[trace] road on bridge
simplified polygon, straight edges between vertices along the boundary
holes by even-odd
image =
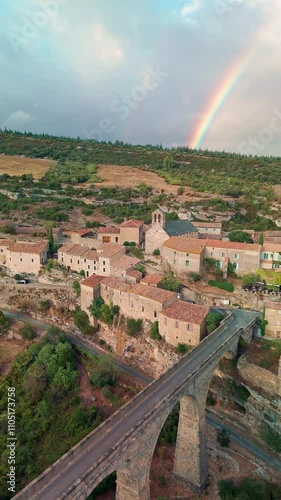
[[[172,394],[189,378],[203,371],[206,360],[222,350],[224,343],[235,337],[240,329],[245,327],[254,319],[260,315],[257,313],[235,310],[232,314],[231,320],[205,339],[173,367],[139,394],[130,402],[109,418],[102,426],[91,433],[80,443],[78,452],[73,456],[67,456],[52,467],[51,471],[47,472],[44,481],[45,485],[38,491],[38,484],[28,486],[14,498],[49,500],[55,500],[62,496],[65,492],[73,487],[74,482],[86,476],[94,464],[100,463],[111,453],[114,448],[127,439],[129,434],[154,411],[156,406]]]

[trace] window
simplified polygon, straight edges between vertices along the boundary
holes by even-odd
[[[88,265],[88,269],[90,269],[90,265]]]
[[[88,262],[86,261],[88,260],[84,259],[84,263]]]
[[[80,261],[78,259],[77,262],[78,266],[80,263]]]
[[[188,331],[191,331],[192,333],[193,329],[193,325],[189,324],[187,326]]]
[[[221,257],[225,257],[226,256],[225,252],[222,252]]]
[[[191,261],[187,260],[186,259],[185,264],[186,267],[190,267],[190,262]]]
[[[234,271],[238,270],[239,266],[239,264],[237,263],[233,263],[232,266]]]
[[[142,305],[142,312],[144,312],[144,307]]]
[[[94,271],[96,271],[96,266],[94,266]]]
[[[119,238],[117,236],[115,239],[116,244],[117,243]]]
[[[104,267],[103,270],[104,274],[106,271],[106,269]]]
[[[268,253],[264,253],[263,256],[264,260],[269,260],[269,254]]]
[[[62,260],[63,263],[63,256],[61,260]]]
[[[177,321],[175,321],[175,328],[179,328],[179,322]]]
[[[176,255],[176,253],[178,252],[174,251],[174,255]]]
[[[174,266],[176,263],[176,259],[174,259],[173,262]]]
[[[104,262],[103,260],[103,266],[107,265],[106,264],[105,260]]]
[[[186,253],[186,256],[189,257],[189,253]]]
[[[237,259],[239,259],[239,254],[234,254],[234,258]]]
[[[157,318],[157,311],[154,311],[154,318]]]
[[[217,261],[217,267],[222,268],[223,266],[222,262],[221,261]]]
[[[96,262],[94,259],[94,264],[95,266]]]
[[[22,258],[20,258],[20,262],[22,262]]]
[[[3,253],[3,249],[1,249],[1,253]]]
[[[31,262],[34,262],[34,259],[32,257]]]
[[[72,263],[72,259],[70,259],[70,263]]]

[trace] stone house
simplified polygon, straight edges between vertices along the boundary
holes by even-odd
[[[166,214],[160,207],[152,213],[152,227],[146,231],[145,238],[145,250],[147,254],[152,254],[155,249],[159,249],[161,254],[163,249],[163,245],[169,238],[173,236],[177,236],[195,238],[199,236],[198,230],[196,228],[189,220],[182,220],[166,221]]]
[[[163,275],[153,274],[149,274],[143,278],[140,282],[142,285],[151,286],[157,288],[158,288],[161,282],[163,281],[164,277]]]
[[[182,343],[193,346],[199,344],[206,334],[206,318],[209,311],[209,307],[192,304],[178,300],[177,300],[159,313],[159,332],[166,342],[174,346],[178,346],[178,343]]]
[[[218,266],[222,269],[223,273],[227,273],[227,268],[229,263],[233,264],[233,269],[238,275],[242,275],[254,272],[260,268],[260,261],[261,245],[257,244],[251,244],[234,242],[230,242],[207,239],[205,243],[205,251],[204,258],[213,258],[218,262]]]
[[[6,251],[6,267],[14,274],[18,273],[22,273],[33,274],[38,275],[42,265],[47,261],[47,257],[49,248],[49,241],[44,241],[39,243],[13,242],[12,241]]]
[[[281,267],[281,244],[271,243],[264,243],[264,244],[261,250],[261,258],[260,267],[263,269],[277,269]]]
[[[163,263],[167,270],[171,271],[178,276],[185,277],[191,272],[200,273],[202,268],[204,258],[205,244],[198,239],[191,239],[174,236],[166,241],[163,245],[162,255],[163,259]]]
[[[103,245],[95,250],[85,247],[71,243],[65,245],[58,250],[58,260],[59,264],[64,266],[68,269],[79,273],[83,270],[86,277],[90,277],[92,274],[96,274],[106,276],[111,276],[111,268],[114,262],[125,255],[125,246],[109,244]]]
[[[139,284],[132,287],[129,294],[129,301],[128,308],[125,314],[129,317],[136,319],[148,320],[152,322],[152,323],[158,320],[160,311],[172,303],[177,299],[177,294],[166,290]]]
[[[265,319],[266,319],[268,323],[266,327],[266,336],[271,337],[277,339],[281,339],[281,303],[279,302],[269,302],[265,304]]]
[[[198,222],[193,221],[192,223],[194,227],[198,230],[200,237],[203,235],[204,236],[210,237],[217,236],[221,236],[222,232],[222,223],[220,222]]]
[[[126,221],[119,226],[113,227],[101,227],[97,229],[97,236],[98,240],[104,243],[118,243],[122,245],[126,242],[134,242],[136,246],[140,247],[144,241],[144,225],[143,221],[131,219]]]
[[[131,288],[131,285],[120,280],[120,279],[113,277],[108,277],[101,281],[100,292],[101,296],[107,305],[111,304],[119,306],[121,314],[127,315],[129,304],[129,292]]]
[[[117,259],[112,263],[111,268],[110,275],[124,280],[125,281],[127,277],[127,273],[131,271],[133,271],[134,266],[136,266],[139,262],[140,264],[140,260],[134,257],[126,255],[123,255]]]
[[[89,315],[90,323],[94,326],[96,326],[96,320],[90,315],[89,311],[89,307],[92,303],[94,299],[100,297],[100,285],[103,279],[106,279],[102,276],[92,275],[80,283],[81,287],[81,308]]]

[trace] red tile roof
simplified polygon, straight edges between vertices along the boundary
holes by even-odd
[[[10,240],[4,239],[0,239],[0,246],[7,246],[7,247],[13,242]]]
[[[138,279],[142,277],[142,273],[136,269],[132,269],[134,270],[130,270],[126,272],[126,276]]]
[[[99,227],[97,230],[98,233],[101,234],[120,234],[120,229],[116,227]]]
[[[101,283],[105,278],[104,276],[96,275],[92,275],[81,282],[81,285],[91,287],[89,288],[93,288]]]
[[[159,313],[166,317],[189,323],[194,324],[200,325],[205,319],[209,311],[209,307],[193,304],[188,303],[183,301],[177,300]]]
[[[139,227],[143,226],[144,222],[140,220],[133,220],[133,219],[123,222],[120,227],[135,228],[141,228]]]
[[[140,260],[134,257],[131,257],[127,255],[123,255],[112,263],[112,268],[115,268],[121,270],[128,270],[140,262]]]
[[[33,254],[37,254],[39,255],[49,247],[49,242],[47,241],[42,241],[44,242],[36,243],[28,243],[14,242],[10,245],[8,250],[11,252],[24,253]]]
[[[263,246],[262,247],[262,252],[268,252],[277,253],[281,252],[281,244],[271,243],[265,242]]]
[[[141,280],[141,284],[148,285],[156,285],[160,283],[164,278],[164,276],[163,275],[153,274],[148,274],[146,277]]]
[[[102,283],[103,286],[107,286],[113,289],[122,291],[127,292],[129,292],[131,289],[131,285],[128,284],[124,282],[117,278],[113,277],[105,277]]]
[[[176,295],[176,294],[172,292],[163,289],[146,286],[146,285],[139,284],[134,286],[133,286],[131,290],[130,291],[131,294],[135,294],[154,301],[156,302],[163,303],[177,296]]]
[[[186,253],[201,254],[205,246],[205,243],[201,243],[199,239],[195,238],[188,238],[176,236],[173,236],[167,240],[163,245],[163,246],[171,249],[177,251]]]
[[[213,239],[207,239],[205,243],[205,246],[209,248],[225,248],[235,250],[240,250],[255,251],[260,252],[261,250],[261,245],[257,244],[251,244],[234,242],[220,241]]]

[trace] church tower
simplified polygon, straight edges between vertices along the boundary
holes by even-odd
[[[162,228],[165,228],[166,222],[166,216],[164,211],[160,208],[159,208],[153,212],[152,215],[152,225],[159,224],[160,224]]]

